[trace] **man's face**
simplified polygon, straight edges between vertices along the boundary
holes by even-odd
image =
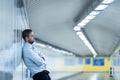
[[[28,42],[31,43],[33,43],[35,41],[34,34],[32,31],[27,38],[26,36]]]

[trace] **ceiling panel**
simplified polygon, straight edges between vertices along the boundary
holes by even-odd
[[[118,45],[120,40],[120,19],[119,21],[120,13],[120,2],[119,0],[115,0],[115,2],[114,2],[110,5],[109,6],[109,7],[105,9],[105,11],[98,15],[96,18],[86,25],[85,29],[84,29],[89,39],[99,54],[100,55],[104,55],[109,56],[113,53],[115,49]]]
[[[41,40],[56,46],[70,51],[81,56],[89,56],[93,54],[90,51],[80,38],[78,37],[73,29],[73,28],[75,25],[74,21],[73,21],[79,14],[83,13],[86,9],[94,0],[25,0],[25,4],[29,21],[30,27],[35,33],[36,37],[40,39]],[[117,44],[120,39],[120,19],[119,21],[120,8],[119,4],[120,2],[119,0],[115,0],[115,2],[108,7],[103,13],[99,15],[93,20],[89,23],[87,25],[84,30],[88,38],[95,48],[96,50],[99,54],[99,56],[110,56],[116,47]]]

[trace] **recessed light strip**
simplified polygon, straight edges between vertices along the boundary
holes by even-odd
[[[109,4],[113,2],[115,0],[103,0],[90,14],[87,14],[89,15],[85,17],[81,22],[77,24],[78,25],[74,27],[74,31],[75,30],[77,34],[80,38],[87,46],[93,54],[94,56],[94,58],[97,54],[97,53],[93,47],[90,43],[88,39],[86,38],[84,34],[81,30],[81,28],[84,28],[87,23],[88,23],[93,19],[99,14],[100,14],[100,12],[107,8]]]
[[[77,33],[77,34],[79,37],[85,44],[90,50],[93,54],[94,58],[95,57],[97,56],[97,52],[95,51],[93,47],[85,36],[82,31],[78,32]]]
[[[84,28],[87,23],[88,23],[93,19],[102,11],[104,11],[104,9],[106,9],[110,3],[111,3],[115,0],[104,0],[100,3],[102,4],[100,4],[89,14],[87,14],[89,15],[85,17],[81,22],[76,25],[79,26],[82,28]],[[76,29],[75,28],[75,30],[76,30]]]
[[[35,41],[34,45],[39,46],[43,48],[51,50],[55,52],[63,54],[63,55],[74,56],[74,54],[70,52],[63,50],[52,47],[54,46],[44,44],[42,43],[36,43]]]

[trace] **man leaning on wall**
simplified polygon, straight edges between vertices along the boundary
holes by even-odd
[[[25,42],[23,46],[23,59],[25,64],[30,71],[32,75],[32,78],[35,80],[51,80],[50,75],[49,77],[49,72],[50,71],[46,70],[46,66],[45,59],[39,50],[39,49],[36,48],[33,44],[35,41],[34,35],[32,30],[30,29],[26,29],[22,32],[22,36]]]

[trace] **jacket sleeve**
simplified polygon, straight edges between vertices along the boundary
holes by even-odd
[[[36,64],[38,65],[42,65],[42,61],[38,54],[33,51],[32,48],[33,47],[28,47],[25,51],[26,54],[28,58]]]

